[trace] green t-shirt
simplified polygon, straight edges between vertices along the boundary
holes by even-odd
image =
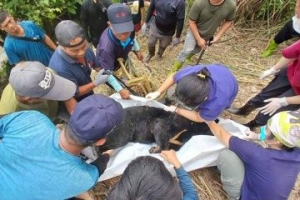
[[[24,104],[20,102],[16,99],[14,90],[13,89],[10,84],[8,84],[3,91],[2,96],[0,102],[0,115],[3,115],[11,113],[18,111],[29,110],[35,110],[40,112],[46,115],[51,119],[54,119],[58,112],[58,101],[46,100],[41,103],[34,104],[30,105]]]
[[[190,10],[189,17],[191,20],[196,21],[197,27],[201,37],[205,39],[206,40],[210,39],[215,33],[217,29],[224,20],[227,21],[231,21],[235,18],[236,12],[236,1],[234,0],[225,0],[221,5],[215,6],[211,4],[209,0],[195,0]]]

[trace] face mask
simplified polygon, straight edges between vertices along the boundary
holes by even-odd
[[[298,33],[300,33],[300,18],[299,18],[295,16],[292,18],[293,22],[293,26],[294,30]]]
[[[120,41],[121,46],[124,48],[126,48],[126,47],[129,43],[131,40],[129,36],[126,40],[127,41]]]

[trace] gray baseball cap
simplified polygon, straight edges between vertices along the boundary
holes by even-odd
[[[83,30],[81,26],[75,22],[70,20],[64,20],[57,24],[57,25],[55,29],[55,33],[57,41],[58,41],[59,45],[66,47],[75,47],[81,44],[86,40],[85,35]],[[70,45],[72,44],[69,43],[76,38],[78,37],[81,37],[82,39],[79,43]]]
[[[110,22],[115,33],[120,34],[120,33],[131,32],[134,30],[134,27],[130,10],[130,8],[126,5],[120,3],[116,3],[109,6],[107,12],[109,22]]]
[[[29,62],[22,62],[16,65],[11,71],[9,79],[9,82],[17,95],[28,97],[36,98],[40,98],[50,100],[62,101],[67,100],[74,96],[76,90],[76,86],[73,82],[54,74],[51,70],[45,67],[42,63],[34,61],[33,62],[27,61]]]

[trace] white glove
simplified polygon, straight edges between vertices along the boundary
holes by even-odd
[[[175,37],[175,39],[174,37],[170,45],[170,48],[172,48],[176,46],[180,43],[180,38]]]
[[[279,71],[280,70],[275,70],[273,67],[265,71],[260,74],[260,79],[264,79],[269,76],[272,75],[273,75]]]
[[[250,140],[259,140],[260,138],[260,134],[258,134],[254,132],[252,132],[249,128],[247,131],[246,129],[245,136],[244,135],[243,139]]]
[[[146,99],[151,100],[157,99],[161,94],[159,91],[154,91],[156,92],[148,93],[145,97]]]
[[[292,18],[293,22],[293,26],[294,30],[298,33],[300,33],[300,18],[299,18],[296,16],[295,16]]]
[[[93,83],[95,86],[99,86],[101,84],[105,83],[110,75],[103,75],[104,69],[103,69],[99,71],[95,77],[95,81],[94,79]]]
[[[146,33],[147,25],[146,21],[142,26],[141,30],[141,34],[143,37]]]
[[[177,106],[176,106],[170,105],[172,106],[168,106],[164,108],[165,111],[172,112],[172,113],[176,111],[177,110]]]
[[[283,98],[271,98],[264,101],[265,102],[269,102],[269,103],[260,109],[261,113],[263,113],[265,115],[269,114],[269,116],[273,115],[277,110],[283,106],[287,106],[288,104],[285,97],[281,97]]]

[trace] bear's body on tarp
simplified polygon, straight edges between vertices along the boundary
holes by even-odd
[[[98,155],[100,153],[110,149],[115,149],[124,146],[129,142],[135,142],[148,144],[151,143],[156,143],[156,147],[150,149],[150,153],[158,153],[162,150],[172,149],[177,150],[194,135],[213,135],[206,123],[196,123],[174,113],[168,112],[160,108],[144,106],[139,106],[135,107],[124,108],[124,117],[121,123],[117,126],[107,135],[107,139],[105,144],[95,148]]]

